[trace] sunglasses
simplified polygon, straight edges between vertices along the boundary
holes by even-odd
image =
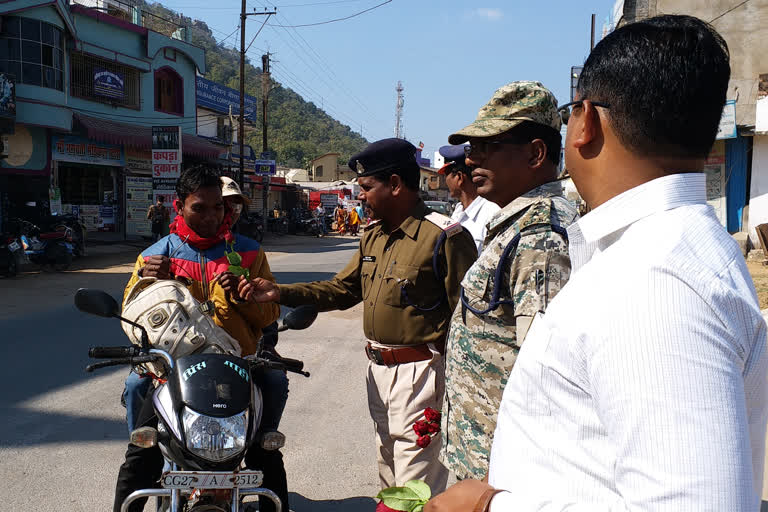
[[[558,111],[563,125],[567,125],[570,117],[574,108],[582,108],[584,99],[578,101],[570,102],[558,107]],[[600,107],[608,109],[611,107],[607,104],[599,102],[589,101],[594,106]]]
[[[465,157],[478,156],[487,154],[490,148],[506,144],[515,145],[526,144],[530,142],[529,140],[518,138],[506,138],[504,139],[487,141],[482,139],[473,141],[464,146],[464,151]]]

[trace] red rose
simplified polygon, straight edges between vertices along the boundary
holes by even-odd
[[[376,506],[375,512],[396,512],[395,510],[385,505],[383,501]]]
[[[427,424],[429,434],[435,434],[439,432],[440,432],[440,426],[437,422],[431,422]]]
[[[429,426],[426,421],[420,420],[413,424],[413,429],[418,436],[422,436],[429,433]]]
[[[234,234],[230,231],[227,231],[224,236],[225,241],[229,244],[230,244],[234,243],[235,239],[235,238]]]
[[[428,422],[438,422],[439,424],[441,417],[441,413],[438,411],[432,408],[426,408],[424,412],[425,417]]]
[[[431,437],[428,435],[421,435],[417,440],[417,445],[421,448],[425,448],[429,445],[431,441]]]

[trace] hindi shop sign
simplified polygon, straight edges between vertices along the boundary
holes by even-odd
[[[226,114],[230,113],[230,105],[232,110],[232,115],[239,116],[240,108],[240,98],[239,91],[223,86],[199,76],[196,76],[196,98],[197,106]],[[245,118],[253,121],[257,120],[257,98],[245,94],[244,100],[245,112]]]
[[[124,86],[124,74],[110,71],[96,67],[94,71],[93,85],[95,94],[104,97],[118,99],[122,99],[125,93]]]
[[[152,175],[153,179],[179,179],[181,171],[182,155],[181,142],[182,138],[180,126],[152,126]]]
[[[98,143],[89,140],[82,137],[74,136],[64,136],[52,135],[52,154],[51,159],[57,161],[121,167],[125,167],[125,158],[122,146]]]
[[[736,100],[727,100],[723,110],[717,134],[716,139],[729,139],[737,137],[736,114]]]

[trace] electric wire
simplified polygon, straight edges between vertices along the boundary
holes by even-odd
[[[392,2],[392,0],[385,0],[385,1],[372,7],[348,16],[340,18],[322,21],[322,22],[311,23],[285,26],[285,25],[270,24],[270,26],[285,28],[295,28],[308,27],[328,24],[347,20],[356,17],[385,5]]]
[[[717,20],[728,14],[738,8],[749,2],[751,0],[745,0],[726,11],[709,21],[710,24],[715,22]]]

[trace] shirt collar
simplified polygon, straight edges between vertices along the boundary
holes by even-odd
[[[576,237],[587,243],[595,242],[650,215],[682,206],[706,203],[706,175],[702,172],[674,174],[655,179],[633,188],[611,199],[590,212],[568,228],[570,237],[572,231],[580,233]]]
[[[551,181],[533,189],[512,201],[503,208],[492,217],[488,224],[488,235],[497,228],[505,223],[506,221],[534,203],[545,197],[561,196],[563,192],[562,186],[560,181]]]
[[[467,217],[476,220],[486,200],[482,196],[477,196],[463,212]]]
[[[427,214],[428,208],[422,200],[419,200],[417,204],[412,209],[409,215],[401,224],[398,228],[401,230],[412,239],[415,240],[418,234],[418,231],[422,221]]]

